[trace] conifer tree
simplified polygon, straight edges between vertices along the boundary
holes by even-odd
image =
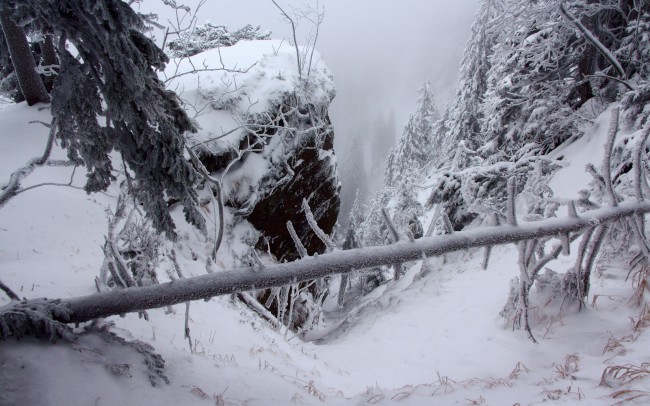
[[[359,189],[357,189],[351,211],[348,216],[347,225],[347,229],[342,246],[343,249],[351,249],[363,247],[361,240],[361,225],[363,221],[363,214],[361,206],[361,198]]]
[[[0,0],[0,10],[11,13],[13,21],[30,21],[34,28],[57,36],[61,70],[53,88],[51,110],[56,128],[56,135],[67,150],[70,159],[86,166],[88,173],[85,188],[88,193],[106,189],[115,178],[109,153],[114,149],[118,150],[127,166],[132,191],[144,208],[156,229],[174,237],[174,224],[168,212],[168,199],[179,200],[184,207],[186,219],[203,229],[205,221],[197,209],[198,199],[193,187],[198,179],[198,174],[184,157],[185,140],[182,133],[195,130],[195,126],[183,110],[176,95],[165,89],[154,69],[163,69],[168,58],[144,33],[145,25],[141,17],[123,0]],[[73,44],[77,54],[73,55],[67,47]]]
[[[472,140],[470,147],[474,148],[479,143],[483,113],[481,107],[487,88],[487,74],[491,66],[490,58],[497,40],[498,32],[499,17],[503,11],[503,0],[483,0],[471,29],[471,35],[466,45],[460,67],[459,81],[455,97],[452,106],[445,112],[445,116],[441,126],[435,130],[438,136],[444,139],[443,145],[440,152],[436,157],[436,161],[443,161],[455,152],[455,147],[460,140]]]
[[[430,83],[426,81],[420,89],[415,113],[411,115],[405,126],[397,146],[391,151],[387,160],[385,175],[385,184],[390,187],[394,186],[396,182],[408,173],[412,174],[418,171],[431,160],[433,152],[440,146],[434,138],[434,123],[439,117],[435,101],[435,96],[430,87]]]

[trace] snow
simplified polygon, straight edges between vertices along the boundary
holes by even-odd
[[[494,248],[488,270],[481,270],[482,250],[465,250],[429,260],[431,272],[417,280],[421,262],[410,263],[405,277],[381,286],[343,318],[331,307],[322,330],[310,333],[314,341],[306,342],[283,329],[275,330],[245,306],[225,295],[190,305],[190,333],[193,351],[183,336],[185,306],[176,304],[168,315],[164,309],[150,310],[148,322],[133,314],[108,319],[116,325],[111,330],[127,340],[139,339],[151,345],[165,360],[169,385],[150,386],[142,356],[126,348],[108,344],[91,334],[73,344],[59,343],[54,345],[33,339],[0,342],[0,405],[120,405],[177,404],[181,405],[390,404],[537,404],[547,401],[570,404],[580,400],[589,405],[607,405],[619,400],[610,395],[620,389],[650,390],[649,383],[641,379],[629,387],[610,377],[611,388],[599,384],[607,366],[631,364],[639,365],[648,359],[650,339],[645,331],[632,328],[642,309],[627,301],[632,295],[631,283],[625,280],[628,266],[614,259],[596,273],[587,307],[580,312],[568,310],[560,316],[556,307],[538,302],[543,296],[532,293],[538,304],[533,314],[533,332],[541,343],[533,344],[522,330],[512,331],[499,315],[507,297],[510,279],[518,275],[517,251],[512,244]],[[0,208],[0,279],[23,297],[71,298],[91,294],[103,259],[102,246],[106,232],[106,208],[114,206],[117,189],[89,196],[81,190],[62,186],[43,186],[24,192]],[[42,152],[49,130],[40,124],[27,124],[33,120],[49,121],[47,111],[23,104],[4,106],[0,111],[4,142],[0,144],[0,174],[5,179],[15,169]],[[555,153],[552,158],[567,163],[557,171],[550,184],[557,197],[575,198],[591,179],[584,171],[586,163],[601,164],[610,114],[606,111],[583,137]],[[179,261],[188,276],[205,275],[206,241],[190,227],[179,223],[181,239],[192,242],[196,261],[187,248],[179,251]],[[248,249],[242,240],[255,241],[254,231],[242,224],[228,234],[237,238],[226,241],[217,262],[217,270],[230,269]],[[23,187],[44,182],[68,183],[73,168],[45,167],[31,173]],[[548,267],[562,273],[574,264],[571,255],[550,263]],[[290,65],[288,54],[266,66]],[[85,177],[80,168],[72,185],[82,186]],[[216,129],[203,121],[203,135]],[[53,158],[62,159],[66,156],[57,146]],[[224,62],[232,61],[224,48]],[[0,306],[9,302],[0,294]],[[242,43],[242,47],[261,46]]]
[[[273,40],[259,40],[255,41],[241,41],[233,46],[209,50],[191,57],[173,60],[161,76],[166,81],[167,87],[179,93],[190,115],[194,117],[200,128],[199,132],[191,137],[195,143],[207,143],[212,150],[228,149],[230,145],[238,145],[242,131],[234,131],[221,139],[214,145],[209,141],[241,126],[250,118],[267,113],[289,95],[304,98],[306,103],[310,103],[316,106],[327,106],[334,96],[335,90],[332,75],[318,53],[314,51],[313,64],[307,79],[307,71],[299,73],[296,58],[296,49],[285,41]],[[213,70],[201,70],[206,66]]]

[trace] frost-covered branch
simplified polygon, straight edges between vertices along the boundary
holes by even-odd
[[[49,135],[45,150],[42,156],[34,158],[29,161],[22,167],[13,172],[8,183],[0,189],[0,209],[13,197],[19,192],[20,186],[20,182],[32,172],[36,167],[43,166],[47,161],[51,152],[57,126],[56,125],[56,120],[53,121],[50,127]]]
[[[613,188],[611,173],[611,158],[613,151],[614,142],[618,131],[619,115],[619,108],[613,108],[611,112],[610,127],[609,125],[607,141],[605,145],[603,162],[602,167],[603,175],[605,186],[605,191],[610,200],[610,205],[615,206],[617,205],[617,198]]]
[[[570,13],[563,2],[560,5],[560,9],[563,15],[576,26],[580,32],[584,35],[586,39],[594,45],[597,49],[608,61],[617,72],[621,78],[626,78],[625,71],[617,59],[606,46],[602,44],[595,35],[580,22],[580,20]],[[624,83],[630,90],[634,90],[629,83]]]
[[[428,257],[468,248],[504,244],[578,231],[623,218],[650,212],[650,202],[636,203],[624,202],[615,207],[609,207],[582,214],[579,218],[550,219],[516,226],[507,225],[457,232],[453,234],[400,242],[388,246],[368,247],[334,252],[293,262],[269,265],[262,273],[255,266],[235,270],[205,275],[154,285],[130,288],[63,300],[60,303],[70,309],[70,316],[63,322],[78,323],[102,317],[160,307],[227,294],[299,283],[330,275],[347,273],[355,269],[361,269],[400,262],[419,260],[424,254]]]
[[[314,217],[312,212],[306,199],[303,199],[302,208],[305,214],[308,223],[310,227],[327,248],[328,252],[334,251],[336,249],[336,245],[334,243],[330,238],[318,225]]]
[[[302,80],[302,76],[303,64],[299,50],[297,39],[297,31],[296,24],[295,20],[288,15],[285,11],[275,0],[271,0],[276,7],[283,15],[290,24],[291,24],[294,44],[296,54],[298,70],[299,75],[299,79]]]
[[[15,300],[16,301],[20,300],[19,296],[10,288],[0,280],[0,290],[2,290],[11,300]]]
[[[211,176],[196,154],[191,148],[186,146],[186,148],[193,162],[198,169],[203,178],[214,186],[215,191],[214,196],[216,198],[219,216],[219,223],[217,235],[211,259],[216,260],[216,256],[223,239],[224,227],[224,209],[222,195],[222,185],[221,181]]]

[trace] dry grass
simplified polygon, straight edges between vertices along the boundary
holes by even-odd
[[[574,396],[577,400],[581,400],[585,398],[585,395],[579,387],[575,389],[571,386],[567,387],[569,388],[563,389],[543,390],[542,394],[546,396],[547,399],[552,400],[558,400],[565,396]]]
[[[634,326],[633,328],[635,332],[639,332],[644,329],[650,326],[650,307],[646,303],[642,309],[638,317],[632,320]]]
[[[486,403],[486,399],[482,396],[478,397],[480,398],[474,400],[470,399],[464,399],[468,401],[468,405],[475,406],[481,405]]]
[[[644,262],[640,267],[640,269],[634,273],[633,278],[633,286],[635,286],[635,291],[633,295],[628,302],[635,303],[640,306],[644,301],[644,294],[646,291],[650,291],[650,287],[648,281],[650,277],[650,265]]]
[[[650,397],[650,392],[637,390],[621,390],[609,395],[614,399],[620,400],[613,405],[622,405],[628,402],[634,401],[644,397]]]
[[[523,363],[519,362],[518,362],[515,367],[509,375],[509,379],[514,380],[518,379],[519,375],[523,372],[530,372],[530,369],[526,367]]]
[[[644,363],[639,366],[628,364],[620,366],[610,366],[605,369],[601,377],[600,385],[615,388],[625,385],[628,385],[635,381],[643,379],[650,376],[650,363]]]
[[[579,370],[579,358],[577,354],[568,354],[564,359],[562,364],[555,364],[556,373],[560,378],[564,379],[568,379],[575,380],[576,378],[573,374]]]

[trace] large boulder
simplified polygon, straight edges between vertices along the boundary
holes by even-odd
[[[210,50],[179,61],[170,73],[190,71],[206,61],[239,69],[227,71],[208,71],[179,76],[171,81],[171,87],[185,90],[181,96],[196,113],[195,119],[200,129],[198,133],[188,135],[188,141],[208,171],[222,180],[224,202],[228,212],[229,226],[246,219],[262,234],[257,247],[270,252],[280,261],[298,259],[298,252],[288,232],[287,222],[291,220],[301,241],[310,254],[323,252],[325,247],[308,225],[302,206],[303,198],[307,201],[319,226],[328,234],[332,232],[338,215],[340,186],[333,146],[334,133],[328,114],[328,107],[335,94],[332,76],[316,52],[313,58],[314,63],[308,71],[298,72],[294,48],[280,41],[242,41],[231,47]]]

